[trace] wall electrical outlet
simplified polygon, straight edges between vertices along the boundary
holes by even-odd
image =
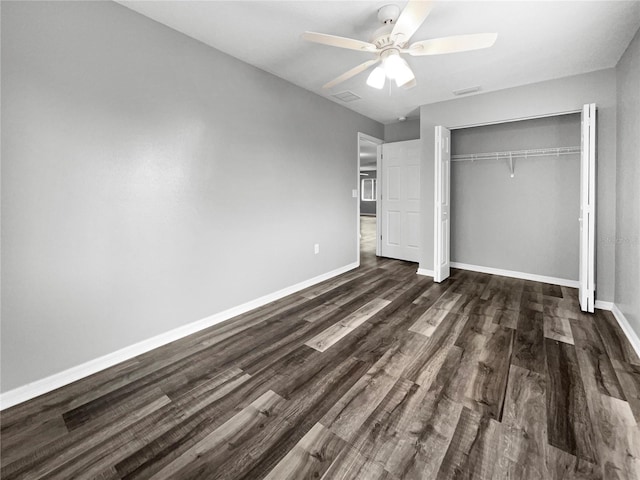
[[[320,249],[320,245],[318,244],[314,244],[314,254],[318,254]]]
[[[358,191],[357,189],[353,189],[352,192],[352,197],[354,198],[358,198]]]

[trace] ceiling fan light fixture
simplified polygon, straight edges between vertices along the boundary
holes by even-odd
[[[401,87],[415,80],[415,75],[411,69],[408,64],[404,59],[400,58],[401,63],[396,69],[394,79],[398,87]]]
[[[381,66],[377,66],[369,75],[366,82],[370,87],[378,89],[382,89],[385,83],[386,77],[385,69]]]
[[[398,73],[403,67],[403,60],[400,56],[397,50],[390,50],[382,54],[382,66],[386,75],[390,79],[394,79]]]
[[[391,80],[395,80],[397,86],[400,87],[405,85],[415,80],[415,76],[405,59],[401,57],[398,50],[394,49],[389,49],[381,54],[382,63],[382,67],[387,78]]]

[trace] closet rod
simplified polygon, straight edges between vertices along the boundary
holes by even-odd
[[[570,147],[558,147],[512,151],[492,152],[473,154],[452,155],[451,161],[470,161],[496,159],[507,159],[524,158],[546,156],[556,156],[572,154],[578,154],[582,151],[580,146],[572,146]]]

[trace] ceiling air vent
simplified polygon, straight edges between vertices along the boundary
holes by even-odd
[[[332,95],[332,96],[346,103],[356,100],[361,99],[361,97],[350,91],[345,91]]]

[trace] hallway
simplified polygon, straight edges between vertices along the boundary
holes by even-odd
[[[362,215],[360,218],[360,257],[361,265],[371,265],[376,263],[376,224],[377,218],[374,216],[366,216]]]

